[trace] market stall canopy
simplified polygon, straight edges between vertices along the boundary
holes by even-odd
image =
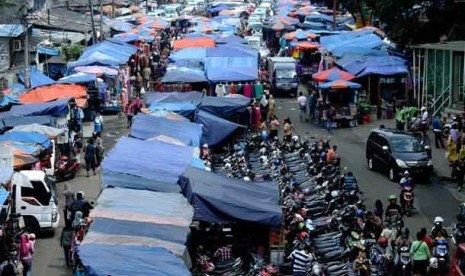
[[[347,70],[358,77],[361,77],[373,74],[385,76],[395,75],[400,74],[408,74],[407,61],[401,57],[391,56],[367,56],[365,57],[357,57],[344,59],[343,68]]]
[[[13,127],[25,124],[37,123],[43,125],[52,125],[55,120],[55,118],[51,116],[47,115],[42,115],[44,116],[37,116],[17,117],[10,117],[0,118],[0,119],[5,127]],[[0,125],[2,124],[0,121]]]
[[[159,103],[152,103],[149,108],[149,112],[153,112],[159,110],[171,111],[179,114],[185,117],[189,117],[193,114],[197,107],[195,104],[188,102],[163,102]]]
[[[211,146],[215,146],[222,143],[234,132],[239,129],[245,129],[246,127],[242,125],[237,124],[222,118],[203,110],[199,110],[195,115],[195,122],[202,125],[202,139],[201,143],[204,144],[205,143]]]
[[[245,112],[247,108],[251,103],[251,99],[243,97],[216,97],[208,96],[203,98],[203,99],[199,106],[199,109],[206,111],[223,118],[229,118],[236,114]]]
[[[250,222],[271,227],[279,227],[282,223],[282,211],[279,202],[279,194],[277,182],[247,182],[233,179],[222,176],[206,171],[193,168],[188,168],[179,181],[184,195],[193,206],[195,210],[194,220],[206,221],[217,223],[231,223],[241,221]]]
[[[103,66],[110,66],[115,68],[120,64],[118,60],[117,59],[106,54],[104,53],[96,52],[91,54],[85,58],[81,58],[76,61],[68,63],[68,68],[72,69],[72,68],[80,66],[90,66],[94,65]]]
[[[306,41],[298,41],[296,42],[291,42],[290,44],[291,46],[300,50],[315,50],[319,48],[321,46],[317,43]]]
[[[31,155],[17,152],[15,151],[13,162],[15,169],[18,169],[24,166],[31,165],[32,165],[38,162],[40,160],[35,157]]]
[[[111,20],[108,24],[110,28],[116,31],[121,32],[127,32],[132,30],[136,27],[134,25],[128,22],[123,21],[119,20]]]
[[[186,248],[186,242],[190,233],[190,226],[194,212],[192,207],[180,193],[160,193],[142,190],[114,188],[108,188],[103,190],[98,199],[96,208],[91,211],[90,215],[93,219],[88,233],[85,237],[84,244],[136,245],[143,247],[158,247],[167,249],[181,259],[186,260],[186,266],[190,265],[189,257]]]
[[[11,131],[13,132],[8,132],[1,135],[0,136],[0,142],[5,141],[9,141],[13,143],[13,144],[30,145],[38,145],[44,148],[44,149],[48,149],[50,147],[51,143],[50,138],[46,135],[41,133],[31,132],[15,131]]]
[[[34,124],[23,125],[14,127],[10,132],[14,131],[23,132],[28,132],[39,133],[47,135],[48,137],[52,139],[56,137],[65,132],[65,129],[60,129],[34,123]]]
[[[113,76],[113,77],[118,75],[118,70],[103,66],[93,65],[95,66],[79,66],[74,68],[75,71],[78,72],[89,74],[92,74],[98,76],[106,75],[107,76]]]
[[[149,113],[150,116],[153,116],[159,118],[164,118],[169,120],[180,121],[189,122],[189,119],[186,118],[176,113],[164,110],[157,110]]]
[[[108,154],[102,163],[103,171],[102,183],[103,187],[110,186],[134,189],[147,190],[161,192],[179,192],[179,188],[176,184],[177,180],[191,161],[193,157],[193,149],[189,147],[179,146],[157,141],[146,141],[133,138],[122,137]]]
[[[317,81],[318,82],[324,82],[342,79],[343,80],[350,80],[348,81],[355,79],[355,76],[347,72],[341,70],[336,67],[333,67],[333,68],[326,70],[313,74],[313,80]]]
[[[166,249],[157,247],[148,247],[128,245],[89,244],[84,243],[79,250],[79,255],[80,259],[85,266],[90,268],[89,275],[95,276],[120,275],[164,275],[168,276],[189,275],[191,274],[182,261]],[[130,259],[131,265],[127,264]]]
[[[177,139],[186,145],[198,147],[200,146],[200,139],[202,135],[202,127],[195,123],[158,118],[150,115],[140,114],[135,117],[130,133],[132,137],[144,140],[150,139],[160,135],[168,136]]]
[[[313,39],[317,37],[317,35],[300,29],[296,30],[297,31],[287,33],[284,35],[285,39],[290,40],[296,39],[299,40]]]
[[[2,206],[6,201],[9,197],[9,192],[3,189],[0,189],[0,206]],[[0,184],[4,184],[2,183],[0,182]]]
[[[380,36],[374,33],[373,31],[367,30],[368,31],[350,32],[345,32],[340,34],[327,36],[323,36],[320,38],[320,42],[327,50],[331,52],[335,49],[354,46],[362,47],[372,49],[380,49],[384,45],[383,40]]]
[[[69,111],[69,107],[68,105],[71,98],[62,99],[49,102],[37,103],[18,105],[13,105],[9,111],[0,113],[0,119],[15,117],[40,116],[47,115],[57,117],[62,117],[67,115]]]
[[[30,88],[32,89],[43,86],[54,84],[55,82],[54,80],[45,75],[36,68],[34,67],[30,67],[29,74],[30,84]],[[25,80],[24,79],[24,73],[25,75],[24,69],[17,74],[19,80],[24,84]]]
[[[173,42],[173,46],[174,50],[179,50],[185,48],[204,48],[215,47],[216,45],[215,41],[213,38],[205,37],[193,37],[191,38],[184,38],[180,40],[176,40]]]
[[[146,102],[149,106],[154,103],[171,103],[186,102],[191,103],[197,106],[201,102],[203,97],[201,92],[195,91],[190,92],[148,92],[146,95]]]
[[[85,106],[87,93],[85,87],[80,85],[70,84],[56,84],[50,86],[40,87],[32,90],[24,94],[19,97],[20,101],[24,104],[35,103],[41,103],[48,102],[60,99],[74,98],[78,106],[83,107]]]
[[[175,66],[169,66],[166,71],[166,74],[162,77],[161,82],[164,83],[191,83],[206,82],[208,81],[203,70],[185,67]]]
[[[138,48],[135,46],[111,40],[107,40],[91,46],[87,48],[76,62],[72,62],[68,64],[69,68],[80,66],[97,64],[104,65],[108,65],[107,62],[110,62],[110,65],[114,65],[123,64],[127,62],[132,55],[136,53]]]
[[[90,74],[79,72],[62,78],[57,81],[59,83],[67,83],[71,84],[80,83],[87,83],[94,82],[97,80],[97,76],[94,74]]]
[[[360,84],[344,80],[335,80],[326,83],[320,84],[319,88],[324,89],[356,89],[361,88],[361,85]]]
[[[177,51],[172,53],[169,57],[170,60],[177,62],[183,60],[190,60],[201,61],[203,62],[206,57],[206,53],[208,48],[184,48],[186,49],[181,49]]]

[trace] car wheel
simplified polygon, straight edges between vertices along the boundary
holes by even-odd
[[[40,226],[38,222],[35,218],[29,216],[25,216],[23,217],[25,226],[29,231],[29,232],[33,233],[37,235],[40,233]]]
[[[389,170],[389,179],[394,182],[397,180],[397,177],[395,169],[392,166]]]
[[[375,169],[375,167],[373,157],[372,159],[371,157],[367,159],[367,163],[369,170],[374,171]]]

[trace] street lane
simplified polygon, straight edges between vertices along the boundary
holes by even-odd
[[[387,197],[391,194],[399,195],[399,191],[396,183],[391,182],[386,175],[376,171],[370,171],[367,166],[365,155],[365,149],[366,141],[371,129],[380,125],[376,122],[369,125],[362,125],[352,128],[340,129],[336,129],[330,143],[338,146],[338,151],[342,159],[342,163],[341,167],[346,167],[353,172],[359,183],[361,190],[364,191],[367,199],[366,204],[368,210],[373,210],[375,200],[380,198],[385,206],[387,203]],[[416,209],[412,216],[406,219],[406,224],[410,229],[412,234],[423,227],[427,227],[429,229],[435,216],[442,216],[445,220],[445,226],[449,228],[455,220],[455,216],[459,203],[453,195],[443,186],[439,182],[434,176],[430,181],[416,182],[415,192],[415,205]],[[283,118],[289,116],[294,125],[297,134],[306,137],[328,137],[327,131],[309,122],[299,123],[299,112],[297,108],[297,103],[295,99],[277,99],[277,115],[281,122]],[[394,120],[389,121],[382,121],[387,127],[394,127]]]

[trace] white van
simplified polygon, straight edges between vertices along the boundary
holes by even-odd
[[[58,206],[55,183],[52,178],[48,176],[42,171],[31,171],[22,171],[13,174],[12,179],[13,190],[14,192],[16,212],[22,216],[26,227],[32,232],[37,233],[41,231],[52,230],[56,229],[58,227],[60,218],[57,206]]]

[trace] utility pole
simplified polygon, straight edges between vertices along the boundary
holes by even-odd
[[[337,4],[337,0],[334,0],[333,5],[333,30],[336,30],[336,20]]]
[[[97,42],[97,38],[95,26],[93,13],[93,9],[92,0],[88,0],[89,4],[91,18],[92,32],[92,36],[93,44],[96,44]]]
[[[29,47],[29,40],[28,23],[27,19],[28,13],[28,6],[26,3],[24,7],[25,11],[23,19],[25,32],[24,43],[24,63],[25,67],[24,80],[24,85],[26,89],[30,89],[30,63],[29,58],[30,60]]]
[[[102,0],[99,0],[100,14],[99,22],[100,24],[100,40],[103,41],[103,7]]]
[[[48,23],[49,27],[51,23],[50,14],[50,9],[48,7],[47,11]],[[49,33],[49,39],[51,43],[51,29]]]
[[[116,18],[115,17],[115,0],[112,0],[112,19]]]

